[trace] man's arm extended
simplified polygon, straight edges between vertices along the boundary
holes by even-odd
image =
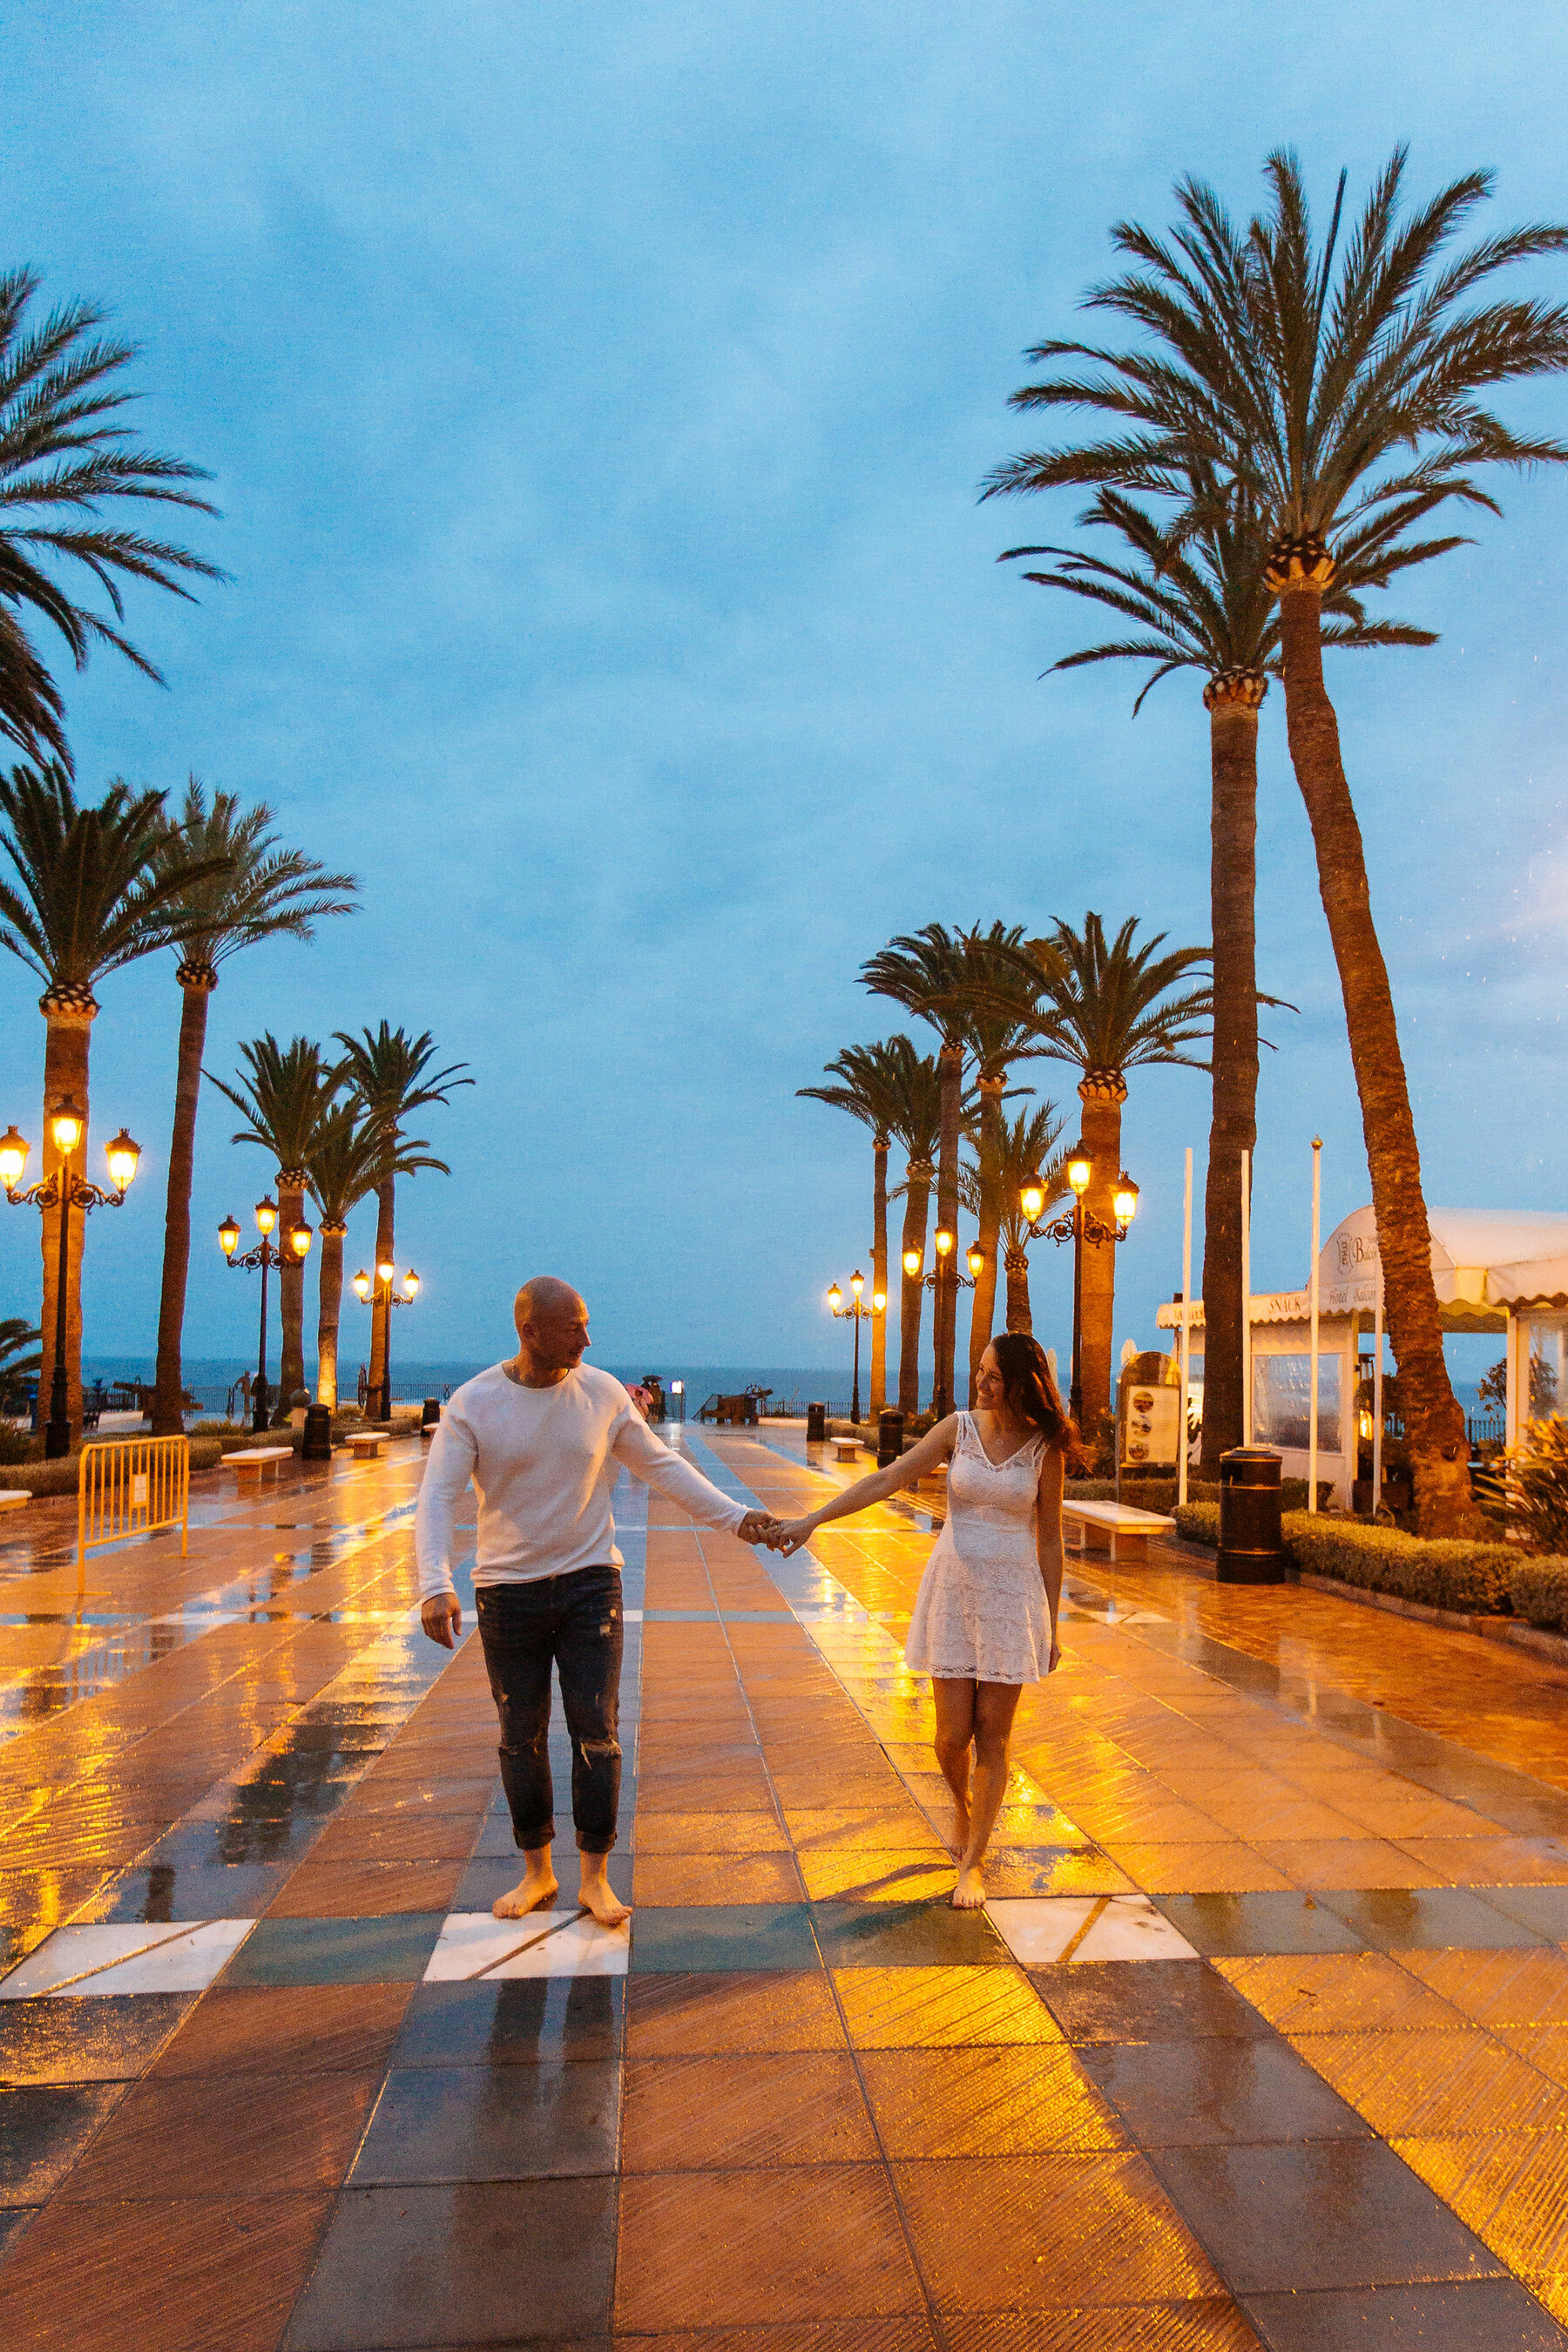
[[[701,1524],[739,1535],[751,1543],[760,1541],[769,1522],[766,1513],[747,1509],[726,1496],[691,1465],[664,1444],[635,1415],[622,1423],[612,1441],[611,1450],[627,1470],[661,1493]]]
[[[454,1586],[452,1560],[456,1506],[468,1484],[477,1455],[476,1441],[466,1421],[447,1410],[432,1437],[417,1502],[415,1533],[424,1629],[432,1639],[451,1649],[460,1624],[460,1611]]]

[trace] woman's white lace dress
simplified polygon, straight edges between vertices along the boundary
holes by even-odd
[[[973,1417],[963,1412],[949,1469],[946,1520],[931,1553],[919,1589],[906,1645],[906,1663],[915,1671],[938,1676],[1019,1685],[1041,1679],[1047,1675],[1051,1638],[1049,1616],[1037,1549],[1037,1496],[1046,1440],[1034,1436],[999,1466],[988,1460]]]

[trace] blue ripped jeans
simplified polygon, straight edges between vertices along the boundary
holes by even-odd
[[[606,1564],[525,1582],[480,1586],[476,1591],[478,1624],[500,1728],[500,1764],[518,1847],[527,1852],[551,1843],[553,1836],[553,1789],[548,1753],[552,1666],[558,1670],[573,1752],[572,1802],[577,1846],[586,1853],[607,1853],[616,1843],[622,1757],[618,1736],[618,1691],[624,1636],[620,1572]]]

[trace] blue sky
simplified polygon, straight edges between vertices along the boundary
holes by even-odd
[[[1169,680],[1131,724],[1132,679],[1107,670],[1038,681],[1074,640],[1075,614],[994,565],[1006,544],[1068,533],[1071,500],[976,504],[980,477],[1027,436],[1005,409],[1029,342],[1068,330],[1119,215],[1163,221],[1177,172],[1208,175],[1244,211],[1270,146],[1295,142],[1326,207],[1342,163],[1357,189],[1401,138],[1420,191],[1478,163],[1499,171],[1495,222],[1568,215],[1560,117],[1568,23],[1525,7],[1205,5],[31,5],[7,25],[6,258],[38,267],[49,295],[97,298],[139,343],[144,434],[211,467],[222,518],[196,536],[234,577],[191,607],[139,596],[132,627],[169,677],[163,693],[103,656],[68,691],[83,787],[113,772],[176,790],[187,774],[274,803],[291,840],[364,877],[365,910],[306,949],[261,950],[229,966],[214,1003],[208,1066],[227,1069],[238,1037],[405,1022],[477,1078],[426,1130],[455,1171],[406,1188],[399,1243],[426,1280],[407,1356],[500,1353],[516,1281],[549,1268],[585,1291],[604,1357],[820,1363],[848,1352],[820,1297],[868,1254],[869,1152],[851,1123],[793,1096],[840,1045],[897,1026],[854,977],[889,934],[926,922],[1137,915],[1184,942],[1207,937],[1207,732],[1195,686]],[[1443,636],[1433,652],[1339,657],[1332,673],[1435,1202],[1562,1204],[1565,484],[1505,484],[1506,513],[1399,602]],[[1302,1009],[1275,1017],[1261,1098],[1255,1268],[1262,1287],[1305,1278],[1310,1135],[1324,1136],[1325,1230],[1369,1194],[1335,977],[1275,693],[1261,731],[1261,983]],[[107,982],[93,1045],[94,1147],[124,1119],[145,1146],[144,1174],[123,1214],[94,1221],[87,1277],[89,1349],[152,1349],[178,1001],[170,958]],[[1205,1081],[1175,1071],[1136,1076],[1125,1133],[1144,1209],[1121,1257],[1118,1337],[1151,1338],[1153,1304],[1179,1283],[1182,1147],[1206,1139]],[[199,1139],[187,1343],[193,1354],[245,1350],[255,1305],[209,1238],[271,1180],[210,1097]],[[29,974],[0,972],[0,1114],[37,1135],[42,1026]],[[0,1306],[32,1303],[37,1228],[0,1219]],[[1036,1254],[1037,1328],[1066,1349],[1068,1253]],[[1568,386],[1520,408],[1563,431]]]

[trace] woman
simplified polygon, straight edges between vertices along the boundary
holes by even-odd
[[[1009,1735],[1022,1687],[1055,1669],[1060,1657],[1056,1633],[1063,1566],[1060,1517],[1065,1462],[1077,1449],[1077,1433],[1061,1405],[1043,1350],[1028,1335],[1009,1332],[989,1343],[977,1381],[977,1412],[950,1414],[898,1462],[848,1487],[810,1516],[786,1524],[773,1540],[791,1553],[825,1523],[854,1514],[950,1462],[947,1517],[921,1579],[906,1645],[906,1663],[932,1678],[936,1717],[935,1752],[954,1797],[959,1871],[951,1903],[960,1910],[984,1905],[984,1854],[1006,1789]]]

